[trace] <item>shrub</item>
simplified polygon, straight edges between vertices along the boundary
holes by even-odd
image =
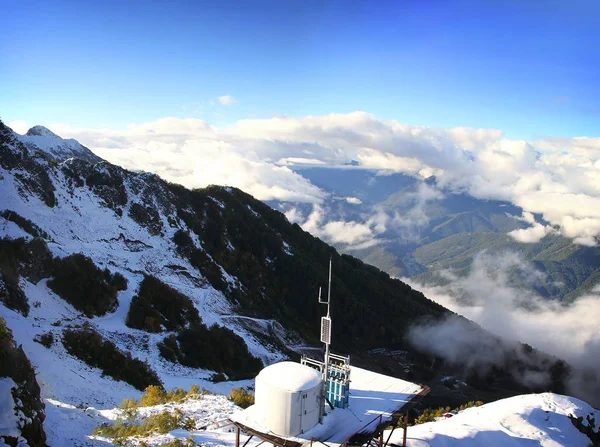
[[[172,334],[166,337],[160,342],[158,344],[159,351],[162,357],[174,363],[178,362],[178,360],[181,355],[177,341],[177,336]]]
[[[129,210],[129,217],[130,217],[141,226],[147,229],[150,234],[155,236],[161,234],[163,227],[159,212],[155,208],[137,203],[132,203]]]
[[[124,399],[120,405],[120,408],[124,410],[129,409],[136,409],[140,406],[144,407],[158,405],[173,402],[180,402],[192,396],[201,396],[201,391],[198,385],[192,385],[189,392],[181,388],[174,388],[166,392],[161,386],[149,385],[144,391],[139,403],[134,399]]]
[[[133,408],[137,409],[139,407],[139,403],[135,399],[131,398],[126,398],[120,403],[119,408],[124,410],[128,409]]]
[[[130,421],[134,420],[137,416],[137,411],[139,406],[138,402],[134,399],[129,398],[129,399],[125,398],[121,403],[119,407],[123,412],[127,420]]]
[[[185,417],[179,409],[176,409],[172,412],[166,410],[160,413],[150,415],[139,423],[130,422],[119,419],[112,425],[104,424],[95,428],[92,434],[113,438],[122,442],[127,438],[133,436],[147,436],[154,433],[165,434],[175,429],[196,430],[196,425],[195,420],[189,417]]]
[[[243,339],[229,329],[215,325],[208,328],[203,324],[180,330],[177,335],[171,335],[167,337],[158,345],[160,353],[165,359],[195,368],[203,368],[226,374],[231,380],[239,380],[254,377],[262,369],[263,365],[261,361],[251,355]]]
[[[95,170],[87,175],[85,179],[87,186],[104,201],[106,205],[115,211],[118,215],[122,215],[122,211],[119,207],[127,204],[128,200],[127,191],[123,181],[123,177],[118,167],[103,164],[102,166],[94,165]]]
[[[227,284],[218,265],[208,256],[206,252],[200,249],[195,246],[189,232],[179,229],[174,235],[172,240],[176,244],[178,253],[182,256],[187,258],[192,266],[196,268],[211,284],[215,289],[223,291],[227,289]]]
[[[35,342],[39,343],[44,346],[44,347],[49,348],[53,345],[54,341],[54,337],[52,333],[51,332],[47,332],[47,333],[42,334],[35,337],[34,340]]]
[[[249,392],[243,388],[235,388],[237,389],[232,389],[229,398],[232,401],[237,405],[242,408],[247,408],[255,403],[254,395]]]
[[[35,238],[22,245],[19,253],[20,265],[19,270],[21,275],[25,277],[31,282],[36,283],[43,279],[51,276],[53,268],[54,260],[45,240],[39,238]]]
[[[3,210],[0,214],[0,216],[4,218],[9,221],[13,222],[26,232],[32,236],[46,239],[50,239],[49,235],[38,226],[30,220],[25,218],[14,211],[10,210]]]
[[[223,382],[227,380],[227,377],[222,373],[216,373],[212,375],[210,379],[213,383],[218,383]]]
[[[485,404],[481,401],[470,401],[460,406],[455,409],[455,411],[459,412],[464,410],[468,408],[481,406],[481,405]]]
[[[193,438],[190,437],[184,441],[183,441],[179,438],[175,438],[172,440],[168,442],[160,444],[160,446],[158,447],[194,447],[198,445],[194,442]]]
[[[189,298],[161,281],[155,277],[147,275],[140,285],[138,293],[133,297],[126,321],[127,326],[155,333],[160,332],[164,329],[171,331],[180,329],[190,325],[201,323],[200,315]]]
[[[116,380],[123,380],[141,391],[152,385],[162,386],[161,381],[157,375],[146,362],[132,358],[131,354],[120,351],[112,342],[103,339],[101,335],[88,325],[80,329],[68,329],[63,332],[62,342],[68,352],[91,366],[101,368],[103,373],[112,377]]]
[[[13,336],[11,329],[8,327],[4,318],[0,317],[0,354],[6,350],[11,347],[14,347],[14,343]]]
[[[2,430],[0,429],[0,445],[5,445],[2,440],[11,445],[18,445],[45,446],[46,438],[43,427],[45,417],[44,404],[40,397],[40,389],[37,382],[34,369],[21,346],[17,346],[12,336],[12,332],[4,319],[0,316],[0,378],[5,377],[11,378],[17,386],[11,391],[15,402],[15,411],[20,414],[18,430],[20,439],[25,439],[21,443],[16,437],[8,440],[2,436]],[[0,427],[4,421],[0,418]],[[5,403],[0,401],[0,405]]]
[[[104,275],[105,281],[115,287],[117,291],[122,291],[126,290],[128,286],[128,282],[126,278],[121,274],[119,272],[111,273],[107,267],[104,271]]]
[[[458,407],[453,410],[448,406],[446,407],[440,407],[436,409],[429,408],[425,409],[421,415],[415,419],[414,424],[415,425],[435,421],[436,419],[441,417],[445,414],[451,412],[457,413],[468,408],[484,405],[482,401],[471,401]]]
[[[438,418],[451,411],[451,409],[448,405],[447,407],[440,407],[436,409],[426,408],[420,416],[415,419],[414,423],[415,425],[434,421]]]
[[[179,402],[185,400],[188,396],[188,392],[185,390],[181,388],[173,388],[167,392],[167,401],[170,402]]]
[[[167,395],[162,387],[154,385],[149,385],[145,390],[145,392],[140,401],[140,405],[143,407],[148,406],[152,406],[167,403]]]
[[[22,238],[16,239],[0,238],[0,300],[9,308],[27,316],[30,309],[27,297],[20,286],[20,279],[23,275],[29,280],[35,283],[42,278],[50,276],[53,261],[52,256],[47,247],[46,242],[38,238],[27,241]]]
[[[104,315],[115,308],[118,302],[117,297],[117,288],[113,283],[114,279],[110,272],[107,274],[98,268],[90,258],[81,254],[73,254],[62,259],[56,258],[54,262],[54,278],[48,282],[48,286],[57,294],[71,304],[78,310],[82,312],[88,317]]]
[[[27,316],[29,312],[30,307],[26,296],[19,285],[20,275],[19,271],[20,265],[20,253],[22,248],[26,243],[24,239],[11,240],[4,238],[0,240],[0,300],[9,308]]]

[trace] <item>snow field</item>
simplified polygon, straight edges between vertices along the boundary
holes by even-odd
[[[568,446],[573,447],[587,447],[591,444],[590,440],[575,427],[567,416],[572,413],[575,417],[583,416],[584,420],[589,413],[599,421],[600,413],[588,404],[576,398],[549,393],[516,396],[465,410],[453,417],[407,428],[407,447],[486,447],[490,446],[527,447],[539,446],[548,447]],[[402,439],[402,429],[396,429],[389,442],[401,445]],[[389,431],[383,437],[387,440]]]

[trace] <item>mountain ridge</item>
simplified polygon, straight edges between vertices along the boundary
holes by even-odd
[[[444,285],[444,270],[449,270],[458,275],[466,275],[477,254],[485,249],[496,257],[509,253],[518,254],[524,263],[529,263],[548,277],[547,281],[559,285],[541,294],[544,298],[570,302],[592,289],[591,284],[600,273],[600,261],[597,257],[600,248],[579,246],[569,239],[550,230],[539,242],[523,243],[509,235],[510,231],[528,229],[533,224],[523,219],[523,209],[508,202],[496,200],[481,200],[462,193],[438,187],[436,178],[417,179],[398,174],[387,176],[375,171],[352,172],[351,170],[321,167],[317,168],[295,168],[299,172],[331,195],[321,206],[328,220],[352,222],[367,226],[373,234],[372,246],[365,248],[356,248],[344,243],[333,243],[340,250],[362,259],[396,277],[413,277],[416,282],[422,281],[429,286]],[[310,205],[274,203],[275,207],[285,210],[295,207],[307,215],[311,214]],[[369,222],[383,214],[388,216],[385,231],[381,232]],[[338,198],[344,196],[355,195],[361,199],[361,204],[348,204]],[[591,262],[582,268],[577,252],[586,254]],[[538,215],[531,215],[533,221],[543,225],[549,225]],[[451,247],[453,255],[449,256],[444,248]]]
[[[38,125],[32,127],[23,135],[15,135],[18,139],[32,150],[41,150],[46,152],[58,161],[64,161],[73,157],[82,159],[94,163],[105,161],[95,154],[89,149],[73,139],[64,139],[43,126]]]

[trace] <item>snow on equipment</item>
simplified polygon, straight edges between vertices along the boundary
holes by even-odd
[[[271,365],[263,369],[258,375],[255,383],[256,421],[274,433],[284,436],[294,436],[308,430],[318,423],[322,389],[322,375],[313,368],[293,362],[286,361]]]

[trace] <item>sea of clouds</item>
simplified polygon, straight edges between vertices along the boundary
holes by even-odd
[[[504,138],[502,130],[462,128],[442,129],[423,126],[411,126],[395,121],[384,121],[364,111],[345,114],[240,120],[224,128],[217,128],[200,119],[163,118],[152,122],[130,125],[124,130],[100,129],[77,129],[61,124],[48,125],[51,130],[64,137],[77,139],[103,158],[127,168],[151,171],[166,179],[192,188],[218,184],[238,187],[260,199],[319,204],[324,202],[328,194],[289,167],[297,164],[346,168],[351,160],[358,162],[358,168],[403,173],[420,178],[436,175],[438,187],[450,192],[464,192],[480,199],[493,199],[511,202],[527,212],[540,214],[546,223],[531,223],[531,227],[514,233],[513,237],[524,242],[535,242],[551,231],[557,231],[579,244],[594,245],[600,232],[600,138],[551,138],[529,141]],[[25,123],[14,123],[14,127],[25,129]],[[357,232],[356,226],[349,226],[348,232]]]
[[[517,254],[508,252],[501,256],[492,256],[484,252],[476,256],[467,276],[457,276],[451,271],[439,273],[451,282],[445,285],[433,287],[424,285],[407,278],[403,280],[422,292],[429,298],[476,323],[501,338],[503,343],[491,342],[482,346],[481,333],[476,331],[462,319],[452,316],[439,323],[414,326],[411,332],[413,342],[432,353],[455,363],[466,363],[470,368],[484,370],[493,365],[502,365],[506,352],[518,342],[525,342],[540,350],[567,361],[573,368],[567,384],[569,393],[596,405],[600,405],[600,332],[598,328],[598,317],[600,313],[600,287],[565,307],[560,301],[546,299],[537,294],[532,288],[514,286],[511,276],[517,274],[532,286],[543,284],[549,281],[546,275],[522,260]],[[530,377],[514,377],[523,383],[530,384],[537,378],[542,384],[548,377]],[[423,340],[435,340],[435,343],[423,344]]]

